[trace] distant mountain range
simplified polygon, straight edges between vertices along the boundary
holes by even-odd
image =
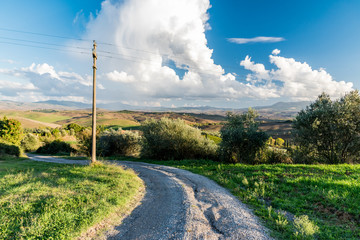
[[[165,108],[163,107],[140,107],[122,104],[123,103],[112,103],[110,104],[97,104],[97,108],[115,111],[122,110],[152,111],[167,112],[202,113],[224,115],[229,111],[238,112],[243,112],[247,110],[247,108],[237,109],[209,107],[211,106],[191,107]],[[41,110],[45,109],[60,110],[67,110],[88,109],[92,108],[92,104],[88,104],[79,102],[50,100],[39,102],[29,103],[9,101],[0,101],[0,110]],[[274,119],[286,119],[293,118],[298,112],[311,103],[307,101],[303,101],[301,102],[279,102],[269,106],[257,106],[252,108],[257,110],[262,117]]]

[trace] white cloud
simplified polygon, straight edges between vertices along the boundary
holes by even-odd
[[[255,43],[271,43],[285,41],[285,39],[281,37],[270,37],[258,36],[260,37],[248,38],[228,38],[228,41],[234,43],[238,44]]]
[[[266,81],[267,86],[274,91],[275,91],[278,96],[287,97],[296,100],[312,100],[324,91],[333,97],[339,97],[352,90],[353,84],[350,82],[347,83],[343,81],[338,82],[333,79],[332,76],[323,69],[315,70],[305,62],[303,63],[299,62],[292,58],[287,58],[270,54],[270,63],[274,64],[277,68],[270,71],[265,69],[265,66],[262,64],[251,62],[251,58],[247,57],[239,64],[245,67],[244,68],[253,72],[246,77],[251,81]],[[273,50],[273,53],[281,52]],[[274,84],[277,80],[278,84]]]
[[[274,49],[272,52],[273,55],[279,55],[281,51],[278,49]]]
[[[267,90],[267,86],[257,86],[238,82],[234,74],[226,73],[220,65],[216,65],[212,57],[213,50],[208,47],[205,33],[209,28],[207,11],[210,7],[210,0],[174,0],[170,1],[148,0],[131,0],[116,4],[109,0],[102,2],[102,10],[89,22],[84,39],[98,39],[99,43],[98,48],[107,48],[100,42],[115,42],[117,46],[123,46],[116,49],[109,47],[107,51],[115,51],[126,60],[106,61],[106,64],[102,64],[103,68],[102,84],[107,90],[105,95],[98,95],[104,98],[121,101],[127,100],[148,99],[217,99],[254,97],[259,98],[271,96],[277,97],[272,91]],[[175,70],[166,65],[172,61],[177,68],[187,70],[181,78]],[[105,60],[99,53],[98,63]]]
[[[121,72],[114,70],[115,71],[106,74],[107,78],[112,81],[117,82],[128,83],[135,82],[135,80],[134,76],[130,76],[125,72],[121,71]]]
[[[42,64],[37,64],[33,63],[29,67],[25,67],[18,69],[0,69],[0,72],[5,76],[14,77],[18,80],[10,82],[5,80],[0,80],[0,93],[2,99],[9,99],[9,97],[23,101],[30,101],[39,101],[51,99],[69,99],[84,100],[90,96],[91,96],[92,84],[89,80],[88,76],[83,77],[77,73],[67,72],[57,72],[54,67],[46,63]],[[28,98],[24,97],[28,94]]]
[[[268,70],[262,63],[256,63],[248,56],[241,62],[241,66],[250,71],[245,81],[240,82],[237,75],[232,73],[226,73],[220,65],[215,64],[212,56],[213,50],[208,47],[205,32],[210,29],[208,21],[209,17],[207,12],[210,7],[210,0],[130,0],[117,2],[110,0],[104,0],[100,11],[87,23],[84,39],[96,39],[98,43],[98,64],[99,68],[98,83],[98,100],[104,102],[125,102],[137,105],[159,106],[165,102],[170,106],[175,102],[182,106],[184,102],[198,105],[210,100],[214,103],[221,103],[246,99],[264,99],[285,97],[297,99],[315,98],[322,91],[326,91],[333,95],[351,89],[352,83],[336,82],[324,69],[314,70],[305,63],[297,62],[293,59],[278,56],[280,50],[275,49],[269,59],[277,68]],[[28,90],[21,91],[14,88],[0,89],[1,98],[5,96],[22,99],[25,93],[29,94],[29,99],[72,99],[87,102],[91,101],[92,79],[90,75],[82,75],[72,72],[60,71],[47,63],[31,65],[20,69],[0,69],[2,75],[15,76],[23,81],[21,87]],[[283,41],[283,38],[265,37],[259,37],[251,39],[236,39],[237,43],[254,42],[268,42]],[[105,58],[105,52],[111,52],[114,59]],[[111,46],[101,43],[116,43]],[[70,41],[69,45],[74,46]]]

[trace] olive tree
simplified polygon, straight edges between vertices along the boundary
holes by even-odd
[[[331,100],[330,96],[324,93],[319,96],[316,101],[312,103],[305,109],[299,112],[293,123],[293,133],[296,141],[304,158],[304,162],[322,162],[334,164],[335,163],[341,163],[349,161],[359,155],[360,151],[360,97],[358,91],[352,91],[340,99],[336,100]]]
[[[219,153],[220,157],[222,161],[235,163],[239,162],[250,163],[255,163],[256,154],[265,146],[267,141],[269,137],[265,132],[260,131],[258,127],[259,123],[255,120],[257,116],[257,112],[250,108],[249,108],[248,112],[241,114],[227,113],[227,121],[224,126],[220,131],[222,140],[220,144]]]

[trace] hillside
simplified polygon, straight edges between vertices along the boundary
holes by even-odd
[[[230,111],[239,113],[247,110],[247,108],[231,109],[233,108],[218,108],[206,106],[196,107],[180,107],[176,108],[156,107],[138,107],[129,105],[125,105],[121,103],[112,103],[110,104],[98,104],[97,107],[109,111],[120,111],[127,110],[145,112],[170,112],[182,114],[183,113],[187,113],[196,114],[200,116],[203,114],[208,115],[217,115],[224,116]],[[23,111],[38,110],[42,111],[47,109],[51,111],[54,110],[58,111],[75,110],[87,110],[91,108],[91,104],[81,103],[82,102],[60,101],[49,100],[51,101],[48,101],[32,103],[27,103],[7,101],[0,101],[0,110],[8,110]],[[300,110],[305,108],[311,102],[279,102],[269,106],[258,106],[252,107],[258,111],[262,118],[271,119],[292,119]]]

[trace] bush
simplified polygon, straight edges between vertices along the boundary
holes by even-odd
[[[217,145],[212,141],[202,136],[199,129],[188,126],[182,119],[172,120],[167,118],[163,118],[159,120],[148,120],[143,123],[141,127],[143,134],[143,145],[141,155],[143,157],[162,160],[173,159],[179,160],[180,159],[200,159],[198,158],[212,159],[216,157]]]
[[[235,163],[239,162],[248,163],[256,163],[256,156],[262,148],[264,148],[269,137],[266,133],[258,130],[258,122],[254,121],[258,114],[250,108],[249,108],[248,112],[240,115],[228,113],[227,118],[227,122],[221,130],[221,135],[222,139],[219,150],[220,159],[225,162]]]
[[[64,154],[68,155],[75,152],[75,149],[74,149],[67,143],[59,140],[55,140],[54,142],[48,143],[41,147],[36,151],[37,153],[46,154]]]
[[[9,155],[19,157],[21,153],[21,151],[20,147],[14,144],[1,140],[0,143],[0,155]]]
[[[288,164],[292,164],[293,162],[291,158],[287,152],[283,150],[272,149],[268,149],[266,152],[266,163],[272,164],[283,163]]]
[[[72,124],[68,124],[65,129],[69,130],[73,129],[75,133],[77,133],[85,129],[86,128],[80,125],[75,123],[70,123]]]
[[[56,128],[52,130],[51,133],[55,138],[60,138],[61,136],[60,130]]]
[[[21,123],[18,121],[14,119],[8,119],[4,116],[5,117],[1,120],[0,121],[0,138],[7,142],[15,144],[19,144],[22,137],[22,132]]]
[[[91,156],[92,154],[92,129],[90,128],[84,128],[84,129],[77,133],[76,136],[79,141],[80,145],[79,147],[81,152],[87,155],[87,156]],[[96,131],[96,141],[98,141],[100,135],[103,131],[105,129],[101,126],[97,126]]]
[[[40,145],[40,142],[37,136],[33,134],[29,133],[27,133],[23,139],[22,138],[21,145],[20,145],[24,151],[28,152],[32,152],[38,149]]]
[[[111,130],[104,132],[100,137],[97,146],[97,153],[102,156],[133,156],[138,154],[141,148],[140,142],[141,138],[137,132],[128,131],[124,131],[120,129],[117,131],[111,129]]]
[[[282,138],[277,138],[275,141],[275,145],[279,147],[283,147],[283,146],[285,142]]]

